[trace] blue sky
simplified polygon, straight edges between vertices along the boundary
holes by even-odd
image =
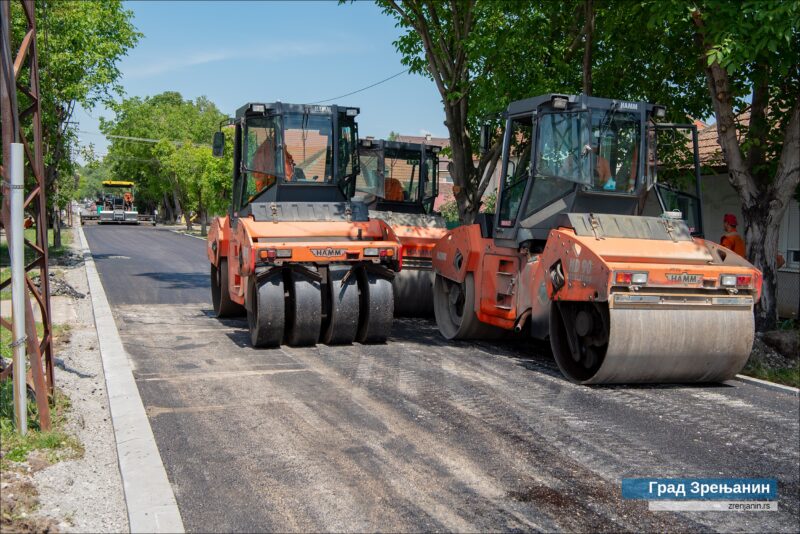
[[[126,96],[150,96],[169,90],[179,91],[184,98],[209,97],[223,112],[231,114],[242,104],[249,101],[308,103],[342,95],[384,79],[405,69],[392,43],[400,34],[392,17],[385,15],[372,2],[360,1],[344,6],[332,1],[182,2],[154,2],[125,2],[135,15],[134,24],[144,35],[137,46],[119,64]],[[433,82],[418,75],[403,74],[372,89],[332,102],[360,107],[359,128],[361,136],[385,137],[393,130],[410,136],[429,132],[435,136],[447,136],[439,93]],[[99,132],[98,116],[112,117],[111,112],[99,106],[89,112],[76,110],[74,120],[78,122],[80,144],[94,143],[98,155],[105,154],[107,143],[102,135],[82,132]]]

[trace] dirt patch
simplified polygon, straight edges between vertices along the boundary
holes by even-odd
[[[59,531],[57,524],[53,519],[40,517],[32,515],[39,506],[39,494],[31,479],[32,467],[22,464],[16,469],[5,469],[0,472],[0,532],[42,532],[46,533]]]
[[[741,374],[794,387],[800,387],[800,360],[795,353],[790,357],[782,354],[765,342],[766,334],[756,333],[750,358]]]
[[[779,353],[784,357],[790,359],[797,359],[800,355],[800,330],[776,330],[765,332],[762,337],[764,343]]]
[[[9,452],[2,459],[2,532],[123,532],[129,530],[122,486],[117,466],[116,445],[108,411],[108,402],[91,301],[87,297],[88,287],[81,253],[69,250],[56,261],[52,261],[50,280],[54,344],[55,381],[58,391],[53,412],[55,433],[29,433],[28,441],[16,443],[14,436],[3,440],[3,450]],[[12,476],[17,484],[24,484],[19,492],[10,485]],[[30,496],[23,502],[15,496],[24,494]],[[70,247],[75,248],[79,240],[76,234]],[[8,494],[16,497],[7,500]]]

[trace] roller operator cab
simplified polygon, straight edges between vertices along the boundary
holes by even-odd
[[[257,347],[323,343],[383,342],[389,334],[393,313],[392,280],[402,265],[401,250],[392,228],[381,220],[370,219],[366,205],[352,200],[359,168],[356,117],[359,109],[350,107],[255,103],[242,106],[226,125],[233,138],[233,171],[232,202],[227,216],[215,218],[209,233],[207,253],[211,264],[212,299],[218,317],[247,314],[252,344]],[[221,157],[226,150],[225,132],[219,131],[214,138],[214,154]]]
[[[406,316],[429,316],[433,314],[433,276],[431,256],[434,245],[446,232],[445,220],[433,211],[434,202],[438,193],[438,154],[441,147],[421,144],[369,139],[362,139],[359,143],[361,170],[357,180],[357,195],[368,204],[371,218],[381,219],[391,226],[402,244],[403,269],[393,281],[395,315]]]
[[[492,218],[481,216],[476,224],[455,228],[436,244],[433,260],[436,277],[434,291],[436,321],[443,336],[452,339],[496,336],[510,330],[529,332],[533,337],[548,338],[558,366],[568,379],[581,383],[684,382],[712,382],[732,378],[747,362],[754,336],[753,306],[760,296],[761,273],[733,252],[703,239],[696,127],[658,122],[665,108],[649,104],[583,96],[546,95],[512,103],[508,108],[503,143],[503,158],[496,213]],[[668,151],[656,152],[665,136],[690,153],[689,162],[678,163],[676,171],[696,182],[692,194],[664,184],[656,184],[657,173],[667,176]]]

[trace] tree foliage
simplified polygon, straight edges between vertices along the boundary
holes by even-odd
[[[749,259],[764,272],[764,294],[758,314],[761,329],[773,324],[776,316],[774,268],[778,226],[789,200],[798,189],[799,157],[798,112],[800,49],[800,2],[779,0],[694,0],[688,3],[680,0],[610,0],[602,2],[587,0],[505,2],[501,0],[453,0],[449,2],[375,0],[405,31],[394,44],[411,71],[430,77],[441,93],[453,156],[454,192],[461,222],[469,222],[478,211],[498,149],[497,140],[489,152],[479,157],[475,145],[478,125],[502,113],[510,101],[550,92],[573,94],[583,91],[611,98],[648,101],[667,105],[669,121],[686,122],[686,118],[716,116],[720,140],[733,185],[741,197]],[[749,112],[749,124],[736,119],[742,112]]]
[[[118,63],[137,42],[141,36],[132,24],[133,13],[123,7],[121,0],[108,0],[103,2],[49,1],[36,2],[35,7],[42,117],[43,146],[48,204],[63,207],[75,192],[75,172],[72,148],[76,141],[75,125],[71,120],[76,104],[90,110],[98,103],[109,103],[117,95],[122,93]],[[22,41],[26,27],[25,18],[20,5],[15,1],[11,6],[12,47],[16,49]],[[23,109],[31,101],[23,94],[18,105]]]
[[[651,13],[647,6],[620,0],[597,3],[587,0],[507,2],[502,0],[462,0],[446,2],[376,0],[406,31],[394,44],[412,72],[430,77],[436,84],[442,97],[453,157],[454,194],[462,221],[470,221],[477,212],[500,152],[499,137],[487,153],[479,156],[476,143],[479,124],[491,123],[500,134],[500,116],[511,101],[551,92],[575,94],[585,90],[605,96],[629,100],[650,100],[667,105],[673,118],[684,121],[687,115],[704,116],[711,108],[703,93],[704,76],[697,68],[691,28],[649,25]]]
[[[155,96],[143,98],[135,97],[126,99],[114,105],[115,117],[111,119],[101,118],[101,130],[112,140],[105,161],[114,177],[136,182],[139,200],[150,206],[162,206],[167,218],[174,219],[185,213],[194,212],[205,218],[206,213],[222,213],[230,197],[230,174],[232,167],[232,154],[220,160],[211,157],[210,139],[225,117],[207,97],[200,97],[195,100],[184,100],[178,92],[166,92]]]
[[[785,211],[800,182],[800,10],[800,3],[777,0],[746,0],[732,4],[723,0],[701,0],[688,5],[678,0],[652,7],[655,24],[692,29],[694,50],[707,84],[706,92],[713,106],[719,141],[728,171],[730,183],[740,197],[748,259],[763,272],[763,296],[757,307],[757,326],[763,330],[773,328],[777,322],[776,267],[778,232]]]

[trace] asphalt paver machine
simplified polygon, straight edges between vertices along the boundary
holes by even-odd
[[[358,108],[333,106],[299,105],[276,102],[246,104],[227,123],[234,128],[233,155],[233,195],[228,215],[215,218],[209,231],[207,252],[211,265],[212,300],[217,317],[246,314],[253,347],[273,347],[285,343],[298,346],[322,343],[381,342],[389,336],[394,308],[392,281],[402,264],[401,248],[391,227],[381,220],[369,218],[367,206],[352,199],[359,170],[357,123]],[[225,140],[222,130],[214,138],[214,155],[223,155]]]
[[[433,210],[438,191],[438,154],[441,147],[423,144],[371,139],[361,139],[359,143],[361,170],[357,182],[357,191],[368,205],[371,218],[381,219],[392,227],[402,246],[403,268],[393,281],[395,314],[401,316],[433,316],[433,286],[432,251],[435,244],[447,232],[445,220]]]
[[[665,114],[662,106],[584,96],[544,95],[509,104],[504,134],[502,170],[496,214],[478,217],[477,223],[453,229],[434,247],[433,262],[436,274],[434,291],[436,320],[441,333],[448,339],[489,337],[515,330],[549,341],[558,367],[569,380],[585,384],[649,382],[715,382],[731,378],[746,364],[754,338],[753,307],[761,295],[761,273],[737,254],[702,238],[702,218],[694,216],[690,227],[679,212],[665,211],[657,216],[643,216],[650,193],[659,196],[659,206],[673,205],[675,198],[663,199],[655,181],[661,163],[656,144],[659,133],[683,128],[692,134],[683,138],[695,154],[691,171],[699,178],[696,128],[692,125],[668,125],[656,121]]]
[[[135,186],[134,182],[117,180],[107,180],[102,182],[102,193],[97,203],[97,217],[100,224],[110,223],[123,224],[139,224],[139,215],[136,207],[134,203],[134,194]]]

